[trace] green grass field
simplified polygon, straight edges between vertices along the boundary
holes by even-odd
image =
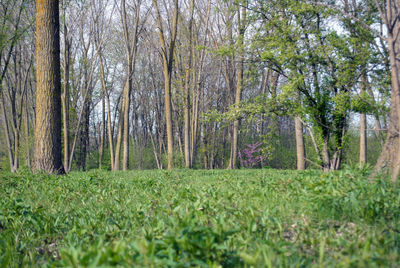
[[[234,266],[257,267],[338,267],[400,267],[400,191],[384,179],[371,182],[366,179],[365,171],[347,169],[337,173],[325,174],[315,171],[282,171],[265,169],[229,171],[223,170],[205,171],[199,170],[108,172],[102,171],[76,172],[63,176],[0,173],[0,267],[39,266],[106,267],[110,266],[179,267],[230,267]]]

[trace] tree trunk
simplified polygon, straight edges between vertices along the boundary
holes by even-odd
[[[190,169],[192,160],[190,158],[191,154],[190,139],[190,97],[189,93],[190,77],[190,70],[192,67],[192,33],[193,35],[192,28],[193,23],[194,5],[194,0],[190,1],[190,10],[189,33],[189,53],[186,66],[185,75],[184,98],[184,140],[185,162],[185,167]]]
[[[1,100],[3,117],[4,125],[4,129],[6,136],[7,148],[9,156],[9,160],[11,172],[15,172],[17,171],[13,169],[14,165],[14,157],[12,149],[11,139],[10,135],[8,121],[5,106],[4,98],[2,92],[0,91]]]
[[[61,143],[61,103],[60,64],[59,23],[59,0],[36,0],[36,78],[37,82],[36,105],[35,139],[34,162],[34,170],[57,174],[63,174],[64,170],[61,157],[62,148]]]
[[[80,170],[85,171],[86,169],[86,163],[87,155],[89,151],[89,136],[90,116],[91,94],[90,92],[89,95],[84,102],[83,109],[83,117],[81,130],[80,137],[80,144],[78,158],[78,166]]]
[[[305,170],[305,151],[303,135],[303,126],[301,120],[297,115],[295,118],[295,131],[296,145],[297,165],[297,169],[300,170]]]
[[[105,139],[106,118],[105,113],[105,94],[103,90],[102,95],[102,101],[101,99],[102,105],[102,113],[101,124],[100,137],[99,156],[99,169],[103,168],[102,167],[102,163],[104,151]]]
[[[174,0],[174,10],[172,30],[170,43],[169,48],[164,36],[163,25],[160,12],[158,8],[157,1],[153,0],[153,5],[156,10],[157,20],[158,25],[159,29],[159,35],[162,52],[163,65],[164,83],[165,110],[166,123],[167,133],[168,169],[173,169],[173,136],[171,99],[172,95],[171,88],[171,84],[173,61],[173,57],[175,46],[175,42],[177,33],[178,15],[178,0]]]
[[[26,164],[29,169],[31,169],[31,154],[29,138],[29,120],[28,107],[28,103],[26,103],[24,111],[25,111],[24,116],[25,135],[25,140],[27,153],[26,158]],[[26,95],[27,97],[27,94]]]
[[[128,65],[127,72],[127,81],[124,89],[123,102],[123,129],[122,136],[123,150],[122,169],[127,170],[129,166],[129,135],[130,131],[129,122],[129,117],[131,97],[132,86],[133,72],[134,74],[136,56],[138,35],[139,22],[140,6],[140,1],[136,7],[135,21],[133,34],[132,41],[132,45],[130,42],[127,19],[125,0],[121,0],[122,14],[122,18],[124,37],[125,41],[127,64]]]
[[[400,45],[398,40],[394,40],[393,31],[388,37],[390,62],[391,66],[392,88],[391,101],[391,105],[389,122],[389,126],[387,138],[384,147],[376,165],[375,169],[373,173],[374,174],[378,171],[387,170],[392,176],[392,181],[396,183],[400,170],[400,158],[399,141],[400,137],[398,133],[400,116],[400,93],[399,76],[397,63],[396,56],[398,54],[396,50],[397,50]],[[396,26],[399,27],[400,25]]]
[[[110,154],[111,170],[114,170],[114,152],[113,139],[111,121],[111,112],[109,94],[107,89],[105,76],[103,60],[102,55],[102,49],[99,40],[96,40],[96,48],[99,60],[100,77],[102,88],[102,92],[103,100],[102,98],[103,112],[102,135],[103,137],[102,148],[102,154],[100,155],[99,164],[100,165],[102,158],[104,150],[105,141],[105,111],[106,108],[107,120],[107,127],[109,147]]]
[[[127,85],[126,86],[126,90],[124,93],[124,99],[123,103],[124,107],[123,112],[123,136],[122,138],[123,146],[122,170],[127,170],[129,165],[129,121],[130,99],[132,85],[132,82],[130,77],[128,77]],[[129,70],[130,72],[130,68],[128,68]]]
[[[194,81],[193,82],[192,103],[193,103],[191,120],[190,131],[190,166],[193,167],[196,159],[197,151],[197,147],[199,114],[199,104],[201,80],[203,71],[205,54],[206,50],[203,48],[200,53],[198,65],[198,70],[193,69],[192,76]],[[206,17],[205,29],[208,29],[210,17],[211,6],[211,2],[212,1],[208,0],[207,6]],[[207,41],[207,35],[203,41],[201,45],[202,47],[206,47]],[[193,46],[193,51],[196,51],[196,46]],[[196,66],[196,63],[193,63],[193,66]],[[194,61],[197,59],[194,57]]]
[[[115,153],[114,166],[113,170],[115,171],[120,170],[120,154],[122,141],[123,125],[123,119],[124,109],[124,105],[122,104],[121,110],[119,114],[120,114],[120,119],[118,125],[118,132],[116,146]]]
[[[366,119],[366,115],[367,114],[364,113],[360,114],[360,154],[359,158],[360,166],[362,166],[366,164],[367,158],[367,135],[366,126],[367,122]]]
[[[399,8],[400,6],[399,1],[387,0],[385,4],[381,7],[378,1],[375,1],[382,20],[385,24],[387,28],[387,36],[386,40],[388,45],[389,57],[390,61],[392,90],[388,132],[385,144],[371,177],[375,176],[377,173],[382,171],[391,173],[392,180],[395,184],[400,172],[400,137],[398,133],[400,124],[400,75],[399,71],[400,69],[398,57],[400,53],[400,39],[399,35],[400,29],[400,23],[398,19],[399,15]]]
[[[239,9],[238,12],[238,58],[237,81],[235,99],[235,108],[238,110],[241,99],[243,83],[244,56],[244,37],[245,29],[246,11],[246,7],[242,6],[241,11]],[[231,153],[231,157],[230,161],[229,168],[234,169],[238,168],[237,167],[238,144],[239,128],[240,123],[238,119],[234,121],[233,128],[232,142]]]
[[[15,171],[17,171],[19,168],[19,150],[20,134],[19,129],[15,128],[14,133],[14,164],[12,169]]]
[[[184,137],[185,165],[186,169],[191,167],[191,162],[192,162],[190,158],[191,154],[190,139],[190,112],[189,85],[189,76],[190,78],[189,72],[190,74],[189,70],[189,66],[185,71],[185,76],[186,76],[185,80],[184,99]],[[190,66],[190,64],[187,65]]]
[[[167,138],[167,145],[168,165],[168,169],[172,169],[173,167],[173,134],[172,119],[171,98],[172,95],[171,90],[171,79],[169,71],[165,68],[164,71],[164,77],[167,77],[164,82],[165,84],[164,90],[165,98],[165,114],[166,118]]]
[[[70,152],[69,131],[69,78],[70,56],[70,44],[67,35],[68,31],[65,20],[65,5],[64,7],[64,91],[62,95],[63,122],[63,127],[64,149],[64,166],[67,172],[68,172]]]
[[[367,126],[367,118],[365,113],[361,113],[360,116],[360,153],[359,157],[360,167],[364,166],[366,164],[367,158],[367,130],[366,132]],[[361,96],[364,96],[368,81],[367,80],[367,73],[364,71],[362,74],[361,88],[360,93]]]
[[[328,172],[330,169],[330,162],[329,145],[329,141],[327,137],[324,137],[323,144],[322,152],[323,166],[323,170],[324,172]]]

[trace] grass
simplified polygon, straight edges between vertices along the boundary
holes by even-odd
[[[348,169],[341,172],[326,174],[315,171],[241,170],[236,171],[216,170],[211,171],[197,170],[109,172],[104,171],[76,172],[63,176],[0,173],[0,267],[37,266],[106,267],[111,266],[168,267],[230,267],[234,266],[257,267],[338,267],[400,267],[400,191],[394,188],[388,180],[382,179],[371,182],[366,179],[366,170]]]

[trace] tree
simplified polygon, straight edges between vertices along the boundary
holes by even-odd
[[[123,161],[122,165],[124,170],[128,170],[129,160],[129,115],[131,100],[132,85],[133,81],[133,76],[135,69],[136,55],[138,39],[139,29],[139,18],[140,14],[141,0],[137,1],[135,8],[135,18],[132,41],[130,39],[130,35],[128,29],[127,15],[126,8],[125,0],[121,0],[121,7],[122,25],[125,44],[125,48],[127,64],[127,76],[125,86],[124,85],[123,98],[122,111],[120,115],[120,129],[118,133],[117,144],[115,159],[113,167],[115,171],[119,169],[119,154],[120,150],[121,142],[122,141],[124,151],[123,152]]]
[[[190,0],[190,14],[188,30],[189,32],[188,48],[189,52],[187,56],[187,60],[185,70],[184,98],[184,137],[185,167],[190,168],[192,164],[191,155],[191,150],[193,150],[190,145],[190,99],[189,88],[191,68],[192,68],[192,61],[193,31],[193,24],[194,10],[195,0]]]
[[[259,57],[282,75],[286,81],[279,98],[282,103],[287,101],[291,104],[285,106],[286,112],[302,117],[307,124],[317,155],[317,160],[324,170],[327,171],[339,168],[343,158],[343,147],[349,123],[349,113],[351,106],[351,97],[361,72],[364,53],[358,50],[358,46],[352,37],[330,28],[329,22],[334,13],[318,5],[312,5],[306,1],[277,1],[268,2],[258,1],[249,8],[255,11],[262,25],[263,30],[259,30],[255,36],[254,46]],[[301,155],[301,139],[297,139],[298,148]],[[301,133],[301,125],[297,124],[297,133]]]
[[[157,18],[158,28],[161,50],[162,59],[163,63],[164,87],[165,101],[165,113],[167,133],[168,163],[168,169],[172,169],[173,165],[173,136],[171,99],[172,95],[171,86],[171,79],[172,73],[174,52],[177,32],[178,16],[179,12],[178,7],[178,0],[174,0],[174,11],[170,41],[167,42],[162,20],[161,14],[158,7],[157,1],[153,0],[153,5],[155,9]]]
[[[373,175],[384,170],[391,172],[392,180],[395,184],[400,174],[400,137],[399,133],[400,125],[400,58],[399,60],[400,52],[400,23],[399,19],[400,13],[400,1],[396,0],[392,0],[382,1],[374,0],[376,7],[377,8],[381,18],[385,25],[387,30],[387,36],[385,37],[381,36],[387,43],[389,54],[391,73],[391,83],[392,87],[391,98],[391,103],[389,117],[389,126],[386,141],[375,168]]]
[[[69,165],[70,150],[69,119],[69,84],[70,62],[70,48],[72,41],[72,36],[69,35],[68,28],[66,20],[66,5],[65,0],[63,0],[63,10],[64,16],[63,27],[64,49],[63,54],[64,58],[63,67],[64,68],[63,73],[63,92],[61,97],[62,99],[63,121],[64,158],[64,168],[68,173]]]
[[[237,11],[238,23],[238,57],[237,78],[237,82],[235,96],[235,106],[237,109],[241,101],[242,89],[243,85],[244,59],[244,41],[246,25],[246,12],[247,8],[245,4]],[[238,144],[239,126],[239,120],[235,120],[233,124],[232,144],[231,149],[231,155],[230,159],[229,168],[233,169],[237,168]]]
[[[62,150],[61,141],[61,93],[60,70],[60,48],[59,25],[59,0],[36,0],[36,64],[37,76],[36,111],[34,153],[34,170],[57,174],[63,174],[64,172],[61,155]]]
[[[306,166],[305,165],[305,150],[303,132],[303,124],[300,117],[296,115],[295,120],[295,129],[296,147],[297,165],[297,169],[300,170],[305,170]]]
[[[361,113],[360,116],[360,154],[359,159],[360,165],[361,167],[366,164],[367,158],[367,117],[366,113]],[[362,80],[360,94],[362,96],[366,95],[365,94],[365,89],[367,86],[368,81],[367,80],[368,78],[365,71],[362,74]]]

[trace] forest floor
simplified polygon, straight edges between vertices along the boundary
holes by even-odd
[[[384,178],[371,182],[367,180],[367,170],[347,169],[340,172],[325,174],[318,171],[248,170],[191,170],[111,172],[95,170],[87,172],[73,172],[65,176],[33,175],[28,172],[13,174],[0,172],[0,267],[31,266],[42,266],[105,267],[112,266],[177,267],[233,267],[238,266],[253,267],[290,267],[294,266],[337,267],[373,267],[377,266],[400,267],[400,191]]]

